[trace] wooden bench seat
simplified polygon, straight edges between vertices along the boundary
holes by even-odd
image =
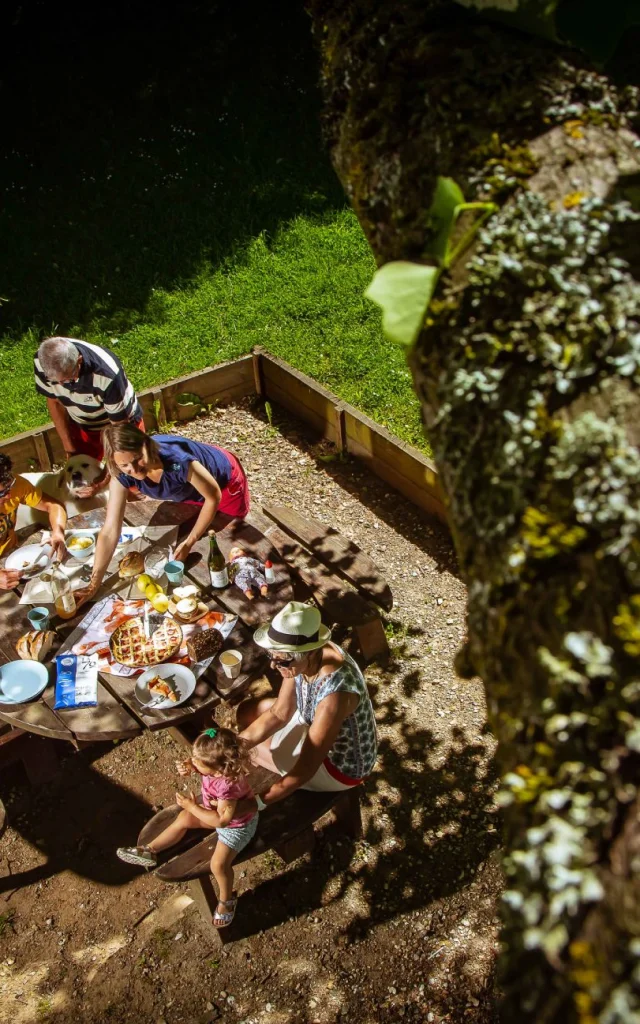
[[[245,519],[266,537],[288,566],[311,590],[323,616],[323,621],[328,625],[336,623],[353,630],[365,663],[375,660],[385,663],[389,656],[389,648],[383,625],[377,607],[337,576],[301,544],[260,512],[252,510]]]
[[[386,611],[391,611],[393,604],[393,593],[373,560],[353,541],[345,537],[337,530],[307,515],[303,516],[292,508],[281,505],[264,505],[263,510],[274,522],[302,544],[333,573],[343,578],[364,596]]]
[[[360,807],[361,785],[349,790],[330,793],[320,793],[298,790],[286,799],[262,811],[255,836],[233,863],[239,865],[273,848],[287,864],[313,849],[315,842],[314,824],[331,810],[340,830],[353,838],[359,838],[362,829]],[[179,845],[166,852],[167,859],[155,870],[156,875],[165,882],[189,882],[192,895],[208,926],[217,904],[217,898],[210,876],[210,861],[217,842],[217,832],[203,829],[190,831]],[[181,810],[176,804],[160,811],[144,826],[138,838],[138,845],[145,846],[164,830]],[[220,933],[222,940],[233,939],[230,928]],[[264,779],[265,771],[259,769]],[[260,788],[265,791],[264,781]]]

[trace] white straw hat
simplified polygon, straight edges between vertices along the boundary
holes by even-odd
[[[253,639],[259,645],[270,650],[293,652],[307,652],[321,647],[331,638],[331,630],[322,624],[320,613],[316,607],[292,600],[268,623],[262,625],[255,631]]]

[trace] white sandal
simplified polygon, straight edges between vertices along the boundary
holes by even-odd
[[[217,908],[212,919],[212,923],[218,930],[229,926],[232,922],[234,918],[238,901],[238,897],[236,896],[227,901],[219,900],[217,905],[232,908],[228,911],[220,914]]]

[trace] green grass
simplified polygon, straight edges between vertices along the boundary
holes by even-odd
[[[145,15],[114,34],[98,52],[81,46],[68,68],[57,60],[54,33],[64,34],[67,24],[50,25],[38,65],[24,60],[34,34],[17,46],[7,74],[13,98],[0,180],[3,196],[0,231],[8,241],[0,253],[0,293],[7,301],[2,305],[0,437],[37,426],[49,417],[33,386],[32,356],[41,338],[56,332],[114,347],[139,390],[246,353],[257,343],[315,378],[411,443],[424,447],[418,408],[403,352],[383,339],[378,309],[362,297],[375,265],[356,218],[347,207],[320,137],[320,103],[316,88],[318,69],[306,17],[296,4],[278,15],[258,4],[241,35],[226,8],[210,14],[198,3],[185,6],[180,24],[160,20],[151,28]],[[38,109],[38,138],[25,130],[29,109]]]

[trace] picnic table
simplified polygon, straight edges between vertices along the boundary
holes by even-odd
[[[182,725],[196,716],[203,718],[224,699],[245,689],[251,680],[264,673],[269,663],[264,651],[251,641],[251,627],[272,616],[293,597],[289,574],[278,552],[253,529],[243,532],[243,524],[220,515],[213,524],[225,551],[234,543],[242,543],[248,554],[260,553],[262,557],[270,557],[276,572],[276,583],[270,587],[269,597],[251,602],[235,586],[211,595],[207,565],[207,539],[202,540],[189,560],[186,576],[205,590],[204,598],[210,609],[234,613],[239,617],[223,648],[239,649],[244,655],[241,675],[231,682],[227,679],[217,657],[197,682],[196,690],[187,703],[166,710],[142,708],[134,694],[136,676],[122,676],[107,672],[99,672],[97,707],[54,710],[55,667],[52,661],[50,683],[39,699],[19,705],[0,704],[0,720],[20,729],[51,739],[70,741],[76,746],[89,742],[130,738],[146,729],[155,730]],[[128,503],[125,518],[126,525],[144,527],[143,535],[126,549],[146,551],[175,545],[180,531],[198,512],[194,507],[173,503],[144,500]],[[16,659],[15,643],[30,627],[27,619],[28,605],[19,603],[23,584],[14,591],[0,592],[0,665]],[[83,637],[82,621],[92,606],[86,603],[71,620],[63,620],[52,613],[52,626],[58,633],[60,645],[52,651],[51,658],[61,651],[69,650]],[[126,598],[140,599],[141,595],[134,590],[135,580],[121,580],[118,575],[119,552],[114,557],[95,601],[109,594]],[[104,523],[105,511],[101,508],[69,519],[68,529],[98,528]],[[31,527],[22,532],[21,540],[34,540],[38,533]]]

